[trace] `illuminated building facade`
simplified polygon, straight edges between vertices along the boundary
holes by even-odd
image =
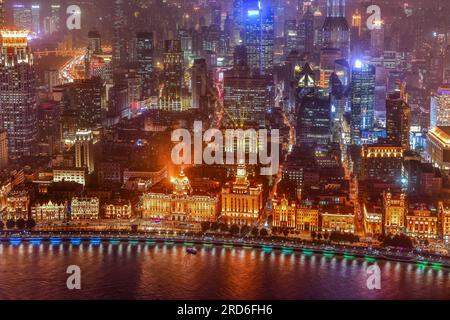
[[[354,207],[350,206],[340,206],[342,205],[335,206],[329,205],[331,206],[324,206],[320,208],[321,214],[321,232],[329,232],[354,233],[356,228],[355,221],[355,211]]]
[[[431,96],[430,117],[430,129],[441,126],[443,127],[450,126],[450,86],[442,86]]]
[[[351,138],[352,144],[361,144],[361,131],[366,130],[370,130],[373,128],[374,120],[375,96],[375,67],[361,62],[360,60],[356,60],[353,66],[352,72],[351,89],[352,87],[351,100]]]
[[[267,111],[270,106],[270,98],[268,88],[270,84],[270,80],[266,76],[260,75],[252,74],[247,66],[238,66],[224,73],[224,102],[225,118],[227,127],[260,126],[264,126],[265,122],[265,116]]]
[[[379,235],[383,234],[383,208],[378,206],[372,205],[366,202],[363,207],[363,215],[364,231],[366,236],[372,236]]]
[[[67,214],[68,206],[67,202],[61,202],[49,200],[47,201],[36,202],[32,208],[32,218],[38,223],[42,222],[61,221],[67,221]]]
[[[116,200],[109,201],[103,206],[104,214],[104,218],[107,219],[130,219],[132,216],[132,207],[131,202],[127,200],[118,199]]]
[[[446,172],[450,172],[450,125],[445,127],[436,127],[428,131],[428,136],[427,151],[428,159],[433,165]]]
[[[138,65],[138,75],[141,79],[142,83],[142,98],[145,99],[149,98],[151,95],[152,84],[153,74],[153,65],[154,43],[154,37],[152,32],[138,32],[136,36],[136,57]]]
[[[340,50],[341,58],[345,59],[349,59],[350,53],[350,35],[348,23],[345,17],[345,0],[327,0],[327,15],[322,29],[323,35],[323,46],[327,48],[334,48]]]
[[[301,205],[297,207],[296,212],[296,227],[297,231],[319,231],[319,210],[316,206],[306,205]]]
[[[89,174],[94,172],[94,139],[92,131],[79,131],[76,133],[75,148],[75,166],[78,168],[82,168],[86,169]]]
[[[6,219],[12,219],[16,220],[20,218],[27,220],[29,215],[30,207],[30,196],[28,190],[13,190],[8,194],[7,199],[7,215]]]
[[[8,145],[9,153],[11,158],[19,158],[34,155],[36,150],[37,134],[37,116],[36,93],[35,73],[33,56],[28,46],[27,31],[0,30],[0,103],[1,127],[7,131],[8,137]]]
[[[393,146],[381,144],[374,144],[372,145],[364,145],[362,149],[362,178],[366,180],[374,180],[386,182],[399,183],[401,182],[403,175],[403,159],[404,151],[401,146]]]
[[[70,219],[75,220],[95,220],[99,219],[99,209],[100,211],[99,199],[95,197],[74,197],[71,202],[70,213]]]
[[[272,213],[272,227],[287,228],[292,229],[296,227],[296,209],[297,207],[295,203],[291,203],[285,198],[279,200],[277,199],[272,201],[273,210]]]
[[[450,202],[448,201],[440,201],[438,204],[438,213],[442,230],[442,234],[444,241],[448,242],[450,239]]]
[[[407,102],[407,100],[404,90],[394,93],[389,96],[386,102],[386,122],[387,142],[392,145],[397,145],[402,146],[405,151],[408,151],[410,147],[410,137],[411,115],[411,109]]]
[[[189,178],[182,171],[177,177],[171,178],[169,187],[165,188],[164,184],[158,185],[149,192],[142,195],[142,215],[144,219],[158,219],[170,221],[187,222],[202,222],[207,221],[212,222],[216,221],[219,207],[219,197],[215,194],[193,192]]]
[[[165,40],[165,50],[163,56],[163,63],[164,67],[163,74],[163,88],[160,95],[160,108],[164,110],[173,111],[182,111],[189,108],[189,103],[186,102],[183,96],[183,84],[184,78],[183,57],[183,53],[181,50],[181,42],[178,40]]]
[[[271,74],[273,70],[274,48],[275,31],[274,30],[274,13],[273,8],[263,1],[257,0],[249,0],[244,2],[245,29],[244,44],[247,49],[248,64],[252,71],[258,71],[264,74]]]
[[[222,199],[221,214],[220,218],[222,222],[229,224],[246,225],[255,225],[260,219],[263,209],[263,194],[262,185],[253,183],[249,181],[245,167],[240,165],[237,170],[235,181],[227,183],[225,187],[222,190]]]
[[[56,168],[54,169],[53,170],[53,181],[56,182],[75,182],[84,186],[86,183],[86,172],[84,168],[83,169],[67,168]]]
[[[0,130],[0,170],[1,170],[5,169],[8,165],[9,160],[8,155],[8,139],[6,130]]]
[[[24,6],[26,5],[20,4],[17,4],[13,5],[13,18],[15,27],[26,30],[31,31],[33,26],[33,21],[31,8]]]
[[[416,207],[409,208],[408,212],[406,216],[406,233],[408,236],[420,239],[436,239],[438,235],[438,216],[436,210],[424,204],[420,204],[415,206]]]
[[[406,195],[402,193],[398,194],[394,194],[389,191],[383,193],[384,213],[384,230],[385,234],[396,234],[401,233],[405,231],[405,219],[407,210],[406,201]]]

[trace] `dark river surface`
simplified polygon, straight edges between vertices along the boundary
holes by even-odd
[[[397,262],[365,260],[361,258],[315,255],[299,253],[265,252],[259,249],[230,248],[197,246],[198,255],[187,255],[185,246],[133,244],[124,243],[116,245],[106,243],[96,246],[86,243],[75,245],[68,243],[53,245],[49,243],[36,244],[24,243],[14,246],[8,243],[0,243],[0,299],[209,299],[420,299],[450,299],[450,270],[434,266],[422,266]],[[381,268],[381,290],[368,290],[366,283],[368,276],[366,268],[375,263]],[[65,284],[69,276],[66,272],[69,265],[78,265],[81,270],[81,290],[69,290]]]

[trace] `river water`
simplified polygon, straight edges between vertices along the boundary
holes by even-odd
[[[450,270],[436,267],[385,261],[376,261],[359,258],[317,255],[298,253],[286,254],[278,251],[266,252],[259,249],[229,248],[197,246],[198,255],[188,255],[182,245],[111,244],[106,243],[96,246],[86,243],[75,245],[68,243],[53,245],[49,243],[36,244],[24,243],[17,245],[2,243],[0,247],[0,299],[228,299],[450,299]],[[381,271],[381,290],[369,290],[366,284],[368,276],[366,270],[371,264],[377,264]],[[65,283],[69,276],[66,272],[69,265],[78,265],[81,270],[81,290],[69,290]]]

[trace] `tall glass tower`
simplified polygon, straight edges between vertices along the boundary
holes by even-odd
[[[254,0],[250,0],[244,3],[245,27],[245,32],[244,43],[247,48],[248,64],[251,69],[259,71],[263,74],[271,74],[273,67],[273,59],[274,53],[273,49],[274,45],[274,13],[272,7],[263,5],[260,1]]]
[[[34,154],[37,138],[37,117],[35,71],[33,63],[33,56],[28,45],[27,38],[28,32],[24,31],[0,30],[0,72],[2,80],[0,84],[0,124],[1,128],[7,131],[10,158],[20,158],[24,156],[30,156]]]
[[[353,66],[352,73],[351,87],[352,91],[351,98],[351,138],[352,144],[361,144],[361,132],[365,130],[373,129],[374,119],[375,93],[375,67],[361,62],[360,60],[356,60]]]
[[[345,0],[327,0],[327,15],[323,27],[323,46],[326,48],[330,48],[339,49],[341,52],[341,57],[344,59],[349,59],[350,51],[350,29],[347,21],[345,17]]]

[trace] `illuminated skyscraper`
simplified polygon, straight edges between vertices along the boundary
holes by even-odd
[[[285,48],[284,52],[287,56],[291,51],[300,49],[299,48],[300,42],[300,31],[297,25],[297,21],[295,20],[286,20],[285,23],[284,37],[285,41]]]
[[[273,49],[274,45],[274,16],[273,7],[262,5],[261,1],[254,0],[250,0],[244,3],[245,21],[245,32],[244,43],[247,48],[248,60],[249,67],[253,70],[257,70],[263,73],[272,74],[274,53]]]
[[[31,31],[33,26],[32,19],[32,12],[30,8],[28,8],[21,4],[15,4],[17,5],[13,5],[13,18],[15,27],[22,29],[29,30]]]
[[[35,149],[37,137],[37,127],[35,77],[35,73],[33,56],[28,45],[27,39],[28,33],[23,31],[0,30],[0,73],[1,77],[0,88],[0,121],[1,127],[7,131],[9,143],[9,153],[11,158],[18,158],[33,155]]]
[[[268,87],[270,83],[270,79],[266,76],[258,74],[252,74],[248,66],[242,64],[235,67],[231,70],[225,72],[224,77],[224,108],[226,115],[225,121],[227,127],[239,127],[248,126],[255,127],[264,126],[266,113],[271,104]]]
[[[407,98],[405,94],[403,88],[402,90],[394,93],[389,96],[386,102],[386,122],[387,140],[389,144],[402,146],[405,150],[409,150],[410,144],[410,136],[411,114],[411,109],[407,102]]]
[[[314,48],[314,16],[312,10],[310,6],[307,6],[307,8],[302,20],[301,25],[304,29],[304,48],[305,52],[307,52],[312,53]]]
[[[61,6],[59,2],[59,0],[53,0],[53,2],[51,5],[50,10],[51,8],[50,27],[50,33],[58,32],[60,29],[60,16]]]
[[[142,82],[142,98],[147,99],[151,94],[151,84],[153,76],[153,59],[154,47],[153,32],[138,32],[136,38],[136,55],[138,66],[138,70],[137,72]]]
[[[124,35],[125,31],[126,23],[124,11],[124,5],[123,0],[114,0],[114,13],[113,36],[113,42],[112,46],[113,52],[112,61],[114,69],[125,64],[127,60],[127,55],[126,51],[127,45],[126,39]]]
[[[32,31],[36,33],[37,34],[39,34],[41,30],[40,25],[40,6],[36,4],[33,4],[31,7],[32,21]]]
[[[327,0],[327,15],[323,27],[323,46],[327,48],[331,48],[340,49],[342,58],[348,59],[350,54],[350,38],[349,27],[347,21],[345,17],[345,0]]]
[[[442,127],[450,126],[450,85],[446,85],[441,87],[431,96],[430,119],[430,129],[434,128],[439,126]]]
[[[166,40],[163,58],[164,71],[163,74],[163,87],[160,98],[160,108],[164,110],[175,111],[181,111],[188,107],[187,105],[183,103],[183,80],[184,76],[183,63],[183,53],[181,49],[181,42],[178,40]]]
[[[331,110],[329,99],[323,99],[318,93],[314,72],[308,63],[302,69],[299,76],[297,100],[298,120],[297,141],[302,145],[312,145],[317,144],[322,145],[326,145],[330,142]]]
[[[351,136],[352,144],[361,144],[361,131],[363,130],[372,129],[374,122],[375,92],[375,67],[361,62],[360,60],[356,60],[353,66],[352,72],[351,89],[352,87],[351,100]]]

